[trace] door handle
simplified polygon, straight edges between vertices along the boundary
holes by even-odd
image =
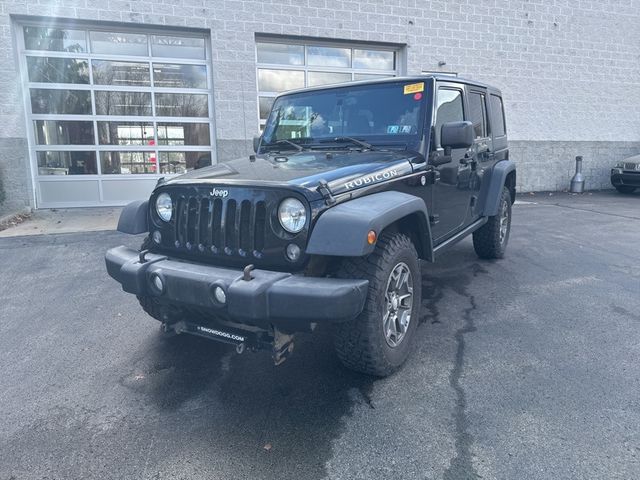
[[[477,164],[477,160],[471,155],[467,154],[466,153],[464,157],[460,159],[459,163],[462,165],[472,165]]]

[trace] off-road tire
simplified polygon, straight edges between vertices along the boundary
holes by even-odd
[[[619,186],[615,186],[616,190],[621,193],[624,194],[630,194],[634,192],[636,188],[636,187],[625,185],[617,185]]]
[[[510,192],[507,187],[503,187],[499,203],[498,215],[488,217],[487,223],[473,233],[473,243],[475,252],[480,258],[487,259],[496,259],[503,258],[505,253],[509,238],[510,233],[512,204]],[[506,233],[502,238],[501,233],[501,222],[505,209],[508,216]]]
[[[334,324],[334,347],[339,358],[346,367],[367,374],[381,377],[388,376],[402,366],[411,350],[419,320],[421,300],[421,277],[419,260],[414,246],[408,236],[400,233],[383,233],[379,238],[374,252],[365,257],[348,258],[342,261],[337,275],[342,278],[357,278],[369,280],[368,294],[363,311],[355,320]],[[393,348],[388,345],[384,332],[383,319],[385,311],[385,293],[390,275],[400,262],[405,263],[411,273],[413,292],[409,324],[402,340]]]

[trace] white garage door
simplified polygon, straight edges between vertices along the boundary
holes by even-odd
[[[25,88],[25,106],[27,114],[32,171],[35,177],[38,207],[121,205],[135,199],[146,198],[160,177],[174,175],[215,160],[209,43],[205,33],[122,31],[32,24],[22,26],[18,41]]]

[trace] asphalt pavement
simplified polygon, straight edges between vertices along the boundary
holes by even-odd
[[[156,321],[144,315],[133,296],[124,293],[104,271],[103,252],[118,244],[137,245],[141,240],[111,231],[0,238],[0,480],[9,479],[535,479],[639,479],[640,470],[640,196],[609,192],[576,196],[564,194],[521,196],[515,206],[510,244],[504,261],[479,261],[468,238],[435,264],[423,263],[423,316],[414,354],[400,372],[380,381],[344,370],[332,352],[330,333],[325,329],[299,339],[293,357],[277,368],[266,353],[236,355],[233,348],[194,337],[162,338]]]

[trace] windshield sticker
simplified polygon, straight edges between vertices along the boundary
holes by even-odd
[[[418,83],[405,85],[404,88],[404,93],[405,95],[409,94],[413,94],[424,91],[424,82],[420,82]]]
[[[406,134],[410,134],[412,130],[412,126],[410,125],[402,125],[400,131],[401,133]]]
[[[355,180],[347,182],[344,185],[346,189],[351,189],[365,185],[382,181],[390,179],[398,175],[397,169],[391,169],[381,172],[380,172],[355,179]]]
[[[400,128],[400,126],[398,125],[388,125],[387,130],[387,134],[396,134],[399,132]]]

